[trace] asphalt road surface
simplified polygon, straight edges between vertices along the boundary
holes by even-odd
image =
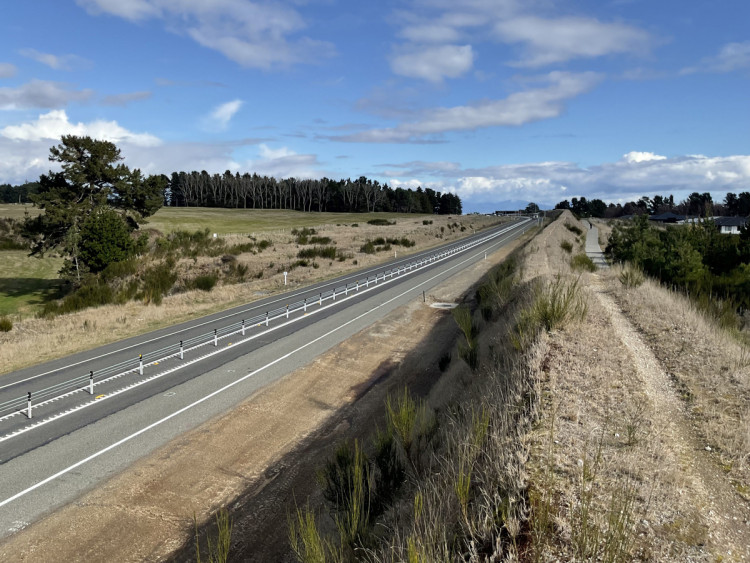
[[[310,362],[313,358],[379,320],[394,309],[418,298],[447,278],[521,235],[537,222],[527,221],[489,229],[450,245],[397,260],[287,294],[278,295],[243,306],[0,377],[0,405],[7,404],[31,391],[36,402],[29,420],[25,406],[0,412],[0,538],[10,535],[79,496],[181,434],[232,408],[257,390]],[[505,229],[509,229],[488,241],[414,269],[402,269],[446,249],[475,242]],[[183,359],[177,355],[144,365],[143,376],[139,370],[137,356],[161,358],[160,350],[174,354],[180,340],[185,341],[206,341],[194,350],[185,345]],[[56,400],[36,400],[42,389],[67,389],[65,382],[82,377],[78,390]],[[88,394],[87,373],[111,374],[97,382],[93,394]],[[307,300],[307,309],[285,315],[285,306]],[[246,327],[244,338],[238,328],[243,318],[261,320]],[[388,271],[400,272],[389,277],[374,284],[375,274]],[[330,291],[348,285],[349,289],[332,300]],[[221,334],[227,325],[234,325],[237,334]],[[267,327],[264,322],[265,312],[272,312]],[[128,369],[108,369],[117,363]],[[321,293],[330,297],[320,304]],[[217,335],[216,346],[211,336],[215,329]],[[360,292],[354,289],[360,281]]]

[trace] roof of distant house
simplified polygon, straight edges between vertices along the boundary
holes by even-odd
[[[670,212],[666,212],[659,214],[650,216],[649,220],[661,222],[670,222],[685,221],[688,217],[684,215],[680,215]]]
[[[713,219],[717,226],[722,226],[731,227],[733,226],[742,227],[746,225],[748,221],[748,217],[717,217]]]

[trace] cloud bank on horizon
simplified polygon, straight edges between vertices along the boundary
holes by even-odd
[[[690,193],[710,191],[718,200],[727,192],[750,191],[750,116],[746,96],[750,74],[749,4],[734,0],[710,7],[680,3],[678,19],[669,2],[646,6],[635,2],[600,3],[592,0],[567,4],[513,0],[393,0],[376,5],[340,1],[170,0],[41,0],[34,6],[14,2],[6,11],[0,46],[0,183],[30,181],[51,168],[47,151],[65,134],[88,135],[118,143],[128,164],[150,174],[186,170],[253,172],[281,177],[369,177],[404,187],[424,186],[461,195],[465,211],[488,210],[506,201],[534,201],[547,205],[579,196],[624,202],[646,195],[673,193],[678,200]]]

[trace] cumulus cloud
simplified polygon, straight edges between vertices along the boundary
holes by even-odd
[[[750,68],[750,41],[730,43],[724,46],[716,56],[703,58],[696,66],[684,68],[681,72],[683,74],[690,74],[698,72],[706,72],[725,73]]]
[[[471,45],[441,45],[422,48],[407,47],[406,51],[395,55],[391,60],[391,67],[394,73],[404,76],[423,79],[433,82],[442,82],[444,78],[456,78],[468,72],[473,67],[474,55]]]
[[[58,140],[64,135],[89,136],[98,139],[107,140],[115,143],[125,142],[140,146],[152,147],[158,145],[162,142],[156,137],[147,133],[134,133],[118,125],[116,121],[97,120],[87,123],[70,123],[65,110],[54,110],[44,114],[40,115],[37,120],[17,125],[9,125],[0,130],[1,136],[14,141],[25,141]]]
[[[470,206],[507,200],[521,200],[543,202],[550,204],[573,197],[599,198],[609,202],[635,200],[644,195],[673,193],[679,201],[692,192],[711,192],[717,199],[729,191],[745,191],[750,181],[750,155],[718,156],[690,155],[668,158],[651,153],[632,151],[618,161],[605,163],[584,168],[572,162],[545,162],[507,165],[477,168],[446,167],[444,163],[438,163],[431,169],[429,162],[405,163],[401,165],[387,165],[393,175],[399,173],[401,178],[417,177],[431,180],[424,185],[438,189],[454,189]]]
[[[126,106],[133,102],[149,99],[152,95],[152,91],[138,91],[136,92],[125,93],[105,96],[102,100],[102,105],[115,106]]]
[[[655,154],[656,153],[648,152],[632,151],[623,155],[623,161],[630,163],[635,163],[652,161],[659,160],[666,160],[667,157]]]
[[[88,61],[76,55],[69,54],[61,55],[57,55],[41,52],[31,48],[19,49],[19,53],[23,56],[29,58],[56,70],[71,70],[79,66],[87,64]]]
[[[33,80],[16,88],[0,87],[0,110],[10,110],[36,108],[50,109],[62,107],[74,101],[86,101],[94,94],[91,89],[76,90],[67,84],[58,82]]]
[[[9,78],[15,75],[17,71],[17,69],[13,64],[0,62],[0,78]]]
[[[350,135],[329,137],[332,140],[351,142],[391,143],[420,142],[435,140],[436,136],[452,131],[473,130],[486,127],[509,126],[517,126],[536,121],[558,117],[564,110],[564,102],[590,90],[601,79],[596,73],[570,73],[555,71],[539,79],[548,82],[547,86],[518,92],[500,100],[486,100],[471,105],[429,109],[422,112],[420,119],[403,123],[391,128],[372,129]]]
[[[205,124],[208,129],[224,131],[227,128],[231,120],[244,103],[242,100],[237,99],[221,104],[213,109],[205,121]]]
[[[170,30],[185,34],[203,46],[218,51],[230,59],[246,67],[268,69],[300,63],[318,62],[321,58],[332,56],[335,52],[332,43],[325,41],[315,40],[305,36],[297,37],[305,27],[305,22],[298,10],[283,3],[269,3],[246,0],[225,0],[209,2],[201,0],[78,0],[78,4],[93,14],[110,14],[132,21],[162,19]]]
[[[259,144],[259,158],[247,162],[244,167],[259,174],[282,178],[294,177],[298,178],[311,178],[320,177],[319,163],[316,154],[299,154],[286,147],[275,149],[269,147],[265,144]]]
[[[523,44],[526,50],[522,59],[514,64],[518,66],[536,67],[564,62],[576,58],[589,58],[612,54],[629,53],[642,53],[650,42],[650,36],[642,30],[619,23],[605,23],[592,18],[576,17],[567,17],[548,19],[532,16],[522,16],[499,22],[495,25],[495,29],[501,39],[506,42]]]

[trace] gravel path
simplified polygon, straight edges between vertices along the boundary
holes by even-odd
[[[586,239],[585,250],[587,255],[594,263],[598,268],[607,269],[609,266],[599,245],[598,238],[598,228],[588,221],[583,221],[584,225],[588,223],[589,227]]]

